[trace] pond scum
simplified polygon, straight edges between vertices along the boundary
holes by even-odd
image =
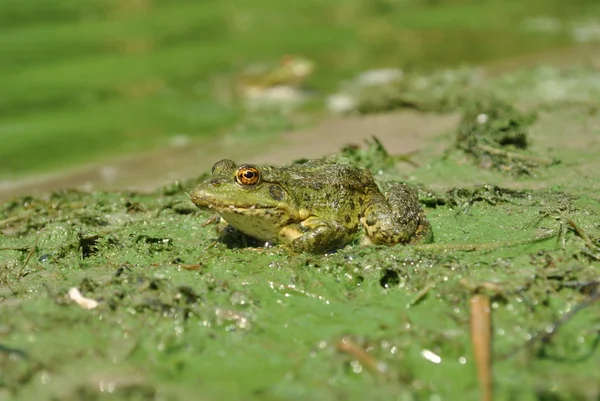
[[[0,209],[0,399],[101,399],[107,396],[136,400],[147,399],[462,399],[537,400],[600,400],[600,256],[598,200],[593,194],[571,194],[556,188],[527,190],[484,184],[435,191],[421,185],[419,195],[435,231],[436,243],[411,247],[378,247],[353,244],[327,256],[291,255],[277,247],[265,248],[253,243],[222,242],[205,223],[211,214],[197,210],[186,195],[206,174],[191,181],[174,184],[151,193],[58,191],[39,198],[23,197],[4,203]],[[526,128],[534,119],[499,101],[476,103],[465,111],[448,153],[431,167],[436,174],[450,176],[462,154],[475,162],[470,169],[489,169],[513,175],[529,175],[564,166],[527,152]],[[375,137],[366,148],[349,146],[334,157],[376,170],[381,185],[404,178],[396,169],[398,162],[420,163],[410,158],[390,155]]]

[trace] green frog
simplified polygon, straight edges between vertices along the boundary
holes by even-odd
[[[269,244],[283,244],[294,252],[327,253],[347,245],[360,236],[365,244],[383,244],[387,245],[428,243],[433,240],[432,229],[420,204],[415,190],[404,183],[393,183],[385,194],[381,192],[369,170],[320,159],[309,160],[281,167],[244,164],[239,166],[234,161],[225,159],[214,164],[211,177],[200,184],[190,195],[192,201],[198,208],[215,210],[230,226],[246,235]]]
[[[237,83],[238,91],[246,96],[250,96],[255,93],[271,88],[279,86],[284,86],[294,88],[300,87],[304,82],[315,71],[315,63],[310,59],[301,56],[291,55],[286,55],[281,59],[279,64],[273,68],[267,65],[260,65],[252,66],[245,70],[237,79]]]

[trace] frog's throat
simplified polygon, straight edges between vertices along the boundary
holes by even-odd
[[[241,213],[249,216],[256,215],[262,215],[263,212],[267,210],[285,214],[295,221],[301,221],[309,217],[312,214],[306,209],[296,210],[286,203],[281,203],[272,206],[258,205],[242,206],[229,203],[213,203],[205,207],[208,209],[216,211],[218,213]]]

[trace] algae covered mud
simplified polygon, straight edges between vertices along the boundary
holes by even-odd
[[[372,169],[380,187],[394,181],[407,181],[419,188],[419,197],[437,237],[431,245],[384,247],[351,244],[328,256],[291,255],[277,247],[265,248],[255,243],[222,241],[205,223],[211,214],[197,209],[186,194],[209,174],[150,193],[58,191],[39,198],[21,197],[2,204],[0,215],[0,399],[99,399],[109,396],[121,399],[444,399],[477,400],[491,377],[498,400],[597,400],[600,395],[599,345],[600,187],[597,182],[600,116],[588,103],[559,100],[536,105],[525,112],[501,102],[474,102],[452,134],[442,133],[434,142],[446,144],[446,152],[391,156],[380,142],[342,148],[335,159]],[[491,371],[486,369],[487,326],[487,304],[493,321]]]

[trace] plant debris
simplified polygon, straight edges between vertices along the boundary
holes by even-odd
[[[514,175],[532,175],[537,168],[551,166],[559,161],[525,153],[530,143],[527,133],[528,128],[535,120],[535,115],[531,113],[522,113],[508,103],[495,99],[487,99],[472,104],[463,112],[462,117],[457,133],[455,146],[466,153],[480,167],[486,169],[493,168],[504,173]]]

